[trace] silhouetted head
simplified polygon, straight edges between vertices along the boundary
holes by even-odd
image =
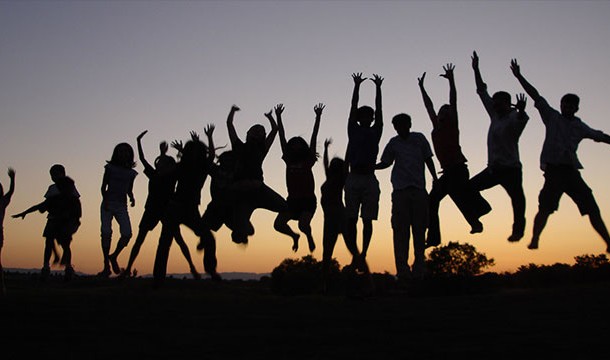
[[[311,152],[309,146],[305,140],[301,136],[296,136],[288,140],[286,148],[286,152],[285,157],[291,160],[296,161],[300,161],[305,160],[309,157],[311,157]]]
[[[164,175],[169,173],[174,169],[176,165],[176,161],[170,156],[164,154],[157,157],[154,164],[157,171],[159,175]]]
[[[578,96],[574,94],[569,93],[564,95],[561,99],[560,107],[562,115],[569,117],[573,117],[579,109],[579,104],[580,100]]]
[[[251,126],[246,135],[246,141],[247,143],[256,144],[264,144],[264,142],[266,138],[266,132],[265,127],[259,124],[255,125]]]
[[[362,106],[357,109],[356,114],[356,120],[361,126],[366,127],[370,127],[374,120],[374,109],[368,106]]]
[[[438,112],[437,119],[440,123],[442,123],[449,119],[451,115],[451,109],[450,105],[446,104],[445,104],[441,106]]]
[[[57,182],[57,180],[62,178],[66,176],[66,174],[64,166],[60,164],[54,164],[50,169],[50,175],[53,182]]]
[[[493,106],[494,110],[501,116],[507,114],[511,111],[511,95],[504,91],[498,91],[492,96]]]
[[[340,179],[341,179],[345,178],[347,174],[346,171],[345,161],[341,158],[335,157],[330,161],[329,166],[327,172],[327,178]]]
[[[398,135],[404,138],[408,137],[412,124],[411,117],[406,114],[402,113],[394,116],[392,120],[392,123]]]
[[[230,170],[234,169],[236,162],[236,158],[234,152],[230,150],[222,153],[218,156],[218,165],[224,170]]]
[[[207,161],[207,157],[208,151],[207,146],[203,142],[196,140],[190,140],[186,142],[186,143],[182,151],[182,154],[180,160],[181,165],[194,170],[195,171],[203,169]]]
[[[134,159],[134,151],[131,145],[127,143],[120,143],[115,146],[110,162],[108,162],[114,165],[127,168],[134,168],[136,165]]]

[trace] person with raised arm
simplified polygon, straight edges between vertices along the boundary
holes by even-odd
[[[287,141],[282,116],[284,109],[282,103],[276,107],[276,117],[283,159],[286,165],[286,178],[288,211],[278,213],[273,226],[278,232],[290,236],[293,241],[292,250],[296,252],[298,248],[299,235],[292,230],[288,224],[289,220],[297,220],[300,231],[306,235],[310,252],[315,251],[315,243],[311,228],[311,222],[317,206],[317,199],[315,193],[315,182],[312,169],[316,162],[318,157],[316,149],[317,145],[317,136],[319,131],[321,116],[325,105],[321,103],[314,106],[315,120],[309,145],[301,136],[294,136]]]
[[[15,171],[11,168],[8,169],[8,174],[10,181],[9,190],[5,193],[1,183],[0,186],[0,291],[3,296],[6,292],[3,270],[1,260],[2,249],[4,241],[4,230],[3,225],[6,212],[6,209],[10,203],[15,187]]]
[[[418,79],[418,83],[426,109],[433,126],[432,139],[434,150],[442,169],[442,176],[434,182],[429,198],[429,220],[426,247],[437,246],[441,243],[440,221],[438,213],[441,200],[448,194],[471,226],[471,234],[483,232],[483,226],[479,218],[488,213],[491,209],[488,203],[472,186],[469,181],[469,173],[465,157],[460,146],[457,107],[457,92],[454,77],[454,65],[450,63],[443,67],[444,74],[439,75],[449,80],[449,103],[441,106],[437,115],[432,101],[425,89],[424,82],[426,72]]]
[[[528,249],[538,249],[540,237],[550,215],[557,210],[561,196],[565,193],[576,203],[582,216],[588,215],[591,225],[602,238],[606,244],[606,252],[610,254],[610,236],[601,215],[600,210],[591,190],[582,177],[580,171],[583,167],[577,156],[578,145],[584,139],[591,139],[595,141],[610,144],[610,136],[599,130],[592,129],[575,115],[579,108],[579,97],[571,93],[565,94],[560,100],[560,112],[551,107],[545,98],[540,95],[537,89],[528,82],[522,74],[517,59],[512,59],[510,68],[513,74],[527,93],[534,101],[545,127],[545,137],[540,158],[540,166],[544,174],[545,182],[539,194],[538,211],[534,219],[532,238]]]
[[[361,73],[353,73],[352,78],[354,82],[354,86],[348,122],[348,142],[345,160],[349,170],[345,185],[345,201],[347,221],[344,236],[349,238],[348,243],[355,243],[357,239],[357,232],[358,214],[362,220],[362,248],[360,252],[360,256],[364,264],[371,240],[373,229],[373,220],[377,219],[379,207],[380,188],[379,183],[375,175],[375,167],[379,150],[379,144],[383,130],[382,97],[381,86],[384,79],[375,73],[371,80],[375,85],[376,89],[375,102],[375,110],[368,106],[358,106],[360,85],[368,78],[363,78]]]
[[[512,232],[507,241],[514,242],[518,241],[523,237],[526,223],[525,213],[526,201],[523,186],[522,166],[519,153],[519,139],[528,121],[529,117],[525,111],[526,99],[523,94],[518,94],[516,105],[511,106],[511,95],[504,91],[495,92],[491,98],[487,90],[487,84],[483,81],[479,67],[479,58],[476,50],[471,57],[477,92],[490,119],[490,123],[487,138],[487,152],[488,156],[487,167],[471,179],[471,184],[476,190],[481,191],[500,185],[510,197],[513,211],[513,219]]]
[[[241,109],[233,104],[227,119],[227,125],[229,137],[235,159],[235,168],[233,176],[233,188],[235,201],[233,215],[232,241],[243,245],[248,243],[248,236],[253,235],[254,229],[249,221],[254,210],[261,208],[278,213],[287,211],[288,207],[285,199],[264,183],[263,168],[263,162],[271,147],[278,132],[278,126],[272,114],[273,109],[264,114],[272,127],[268,135],[264,126],[260,124],[256,124],[250,127],[246,135],[245,143],[238,136],[234,126],[234,114]],[[280,105],[274,107],[277,113]]]

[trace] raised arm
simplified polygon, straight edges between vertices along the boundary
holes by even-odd
[[[373,74],[373,78],[372,80],[375,84],[376,88],[375,107],[375,121],[373,126],[378,127],[383,127],[382,99],[381,85],[382,85],[384,79],[377,74]]]
[[[473,55],[471,56],[472,62],[472,67],[474,71],[475,78],[475,82],[477,89],[477,91],[484,90],[485,90],[487,86],[484,82],[481,75],[479,67],[479,59],[478,55],[475,50],[474,52],[473,50]]]
[[[455,67],[451,62],[446,65],[442,67],[445,73],[440,75],[442,77],[448,79],[450,88],[449,97],[449,101],[450,105],[457,114],[457,92],[455,84],[454,75],[454,71]]]
[[[431,99],[427,93],[425,89],[424,82],[426,73],[424,72],[420,78],[418,78],[418,83],[422,96],[424,104],[430,119],[431,120],[434,127],[437,125],[437,117],[432,100]]]
[[[279,135],[280,142],[282,153],[285,153],[287,148],[287,141],[285,133],[285,129],[283,123],[282,114],[284,110],[283,104],[278,104],[274,108],[276,116],[278,133]],[[269,120],[269,121],[274,123],[271,109],[268,113],[265,113],[265,115]]]
[[[348,123],[356,123],[356,112],[358,108],[359,98],[359,92],[360,86],[363,81],[368,78],[362,78],[362,73],[353,73],[352,78],[354,82],[354,87],[353,91],[350,111]]]
[[[145,168],[151,168],[151,165],[146,161],[141,141],[144,136],[147,132],[147,130],[144,131],[138,135],[137,140],[137,146],[139,159],[142,164]]]
[[[510,67],[513,74],[515,76],[526,92],[536,103],[540,97],[540,95],[536,88],[535,88],[525,79],[521,73],[519,64],[516,59],[512,59]]]
[[[326,138],[324,142],[323,164],[324,166],[325,174],[328,178],[329,161],[328,150],[330,144],[332,144],[332,138]]]
[[[9,190],[6,192],[4,196],[8,205],[8,201],[9,203],[14,192],[15,186],[15,171],[13,168],[9,168],[7,172],[8,175],[10,180]]]
[[[316,153],[317,141],[317,136],[318,136],[322,113],[325,107],[324,103],[320,103],[314,106],[315,119],[314,124],[314,125],[310,141],[310,149],[312,153]]]
[[[209,124],[205,127],[204,132],[207,137],[208,143],[208,158],[210,162],[213,162],[215,158],[215,151],[216,151],[213,139],[213,133],[215,129],[215,125],[213,124]]]
[[[272,145],[279,130],[278,125],[272,116],[267,116],[267,114],[265,114],[268,119],[270,123],[271,128],[270,131],[265,140],[265,147],[267,153],[270,149]],[[277,117],[278,111],[280,115],[282,111],[283,113],[284,108],[282,104],[278,104],[275,108],[276,115]]]
[[[240,108],[235,105],[233,105],[230,110],[227,120],[227,126],[229,138],[233,148],[235,148],[235,145],[241,142],[241,141],[238,136],[234,126],[234,116],[235,112],[240,111]]]

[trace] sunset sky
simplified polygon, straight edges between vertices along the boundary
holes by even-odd
[[[610,133],[608,98],[610,91],[610,1],[109,1],[0,1],[0,183],[8,189],[7,167],[14,167],[17,173],[16,190],[4,221],[5,240],[1,261],[5,268],[41,268],[45,215],[34,213],[22,220],[9,217],[41,201],[51,180],[47,172],[52,164],[63,163],[83,197],[83,223],[72,243],[75,270],[94,274],[102,269],[99,210],[103,166],[117,143],[128,142],[135,146],[138,133],[149,130],[143,142],[148,161],[154,160],[160,140],[187,140],[191,130],[202,132],[206,123],[216,124],[216,145],[227,145],[226,117],[233,103],[241,108],[234,123],[241,138],[255,122],[269,127],[263,113],[282,102],[287,135],[309,138],[314,118],[313,105],[325,103],[317,149],[321,154],[325,137],[333,137],[331,155],[343,156],[347,142],[346,126],[353,83],[350,73],[379,74],[385,78],[382,88],[385,123],[380,149],[395,135],[390,117],[404,111],[413,117],[413,130],[424,133],[430,141],[431,127],[417,85],[417,77],[427,71],[426,87],[437,108],[448,100],[448,82],[439,76],[445,63],[454,62],[462,146],[472,177],[484,168],[487,160],[486,138],[489,120],[476,92],[470,57],[474,49],[479,53],[481,72],[491,91],[524,92],[509,70],[511,58],[518,58],[524,75],[555,108],[563,94],[571,91],[581,97],[579,116],[591,127]],[[526,109],[531,117],[520,142],[527,207],[526,237],[520,243],[507,243],[513,218],[509,198],[499,186],[482,193],[494,209],[482,219],[486,230],[480,235],[469,235],[469,226],[448,197],[441,204],[442,241],[468,242],[497,262],[491,271],[512,271],[525,264],[573,263],[575,255],[604,253],[605,244],[569,198],[563,196],[559,211],[551,216],[537,251],[527,250],[543,176],[538,164],[545,130],[530,98]],[[257,209],[252,219],[257,231],[246,248],[232,243],[226,227],[217,232],[219,271],[269,272],[285,258],[305,256],[308,252],[305,240],[296,254],[291,251],[291,239],[273,231],[274,213]],[[368,260],[372,271],[395,273],[390,222],[391,199],[390,168],[377,173],[382,192]],[[605,220],[610,222],[609,146],[584,140],[579,149],[583,177],[592,188]],[[263,164],[266,183],[285,197],[284,167],[277,141]],[[146,197],[147,181],[138,162],[135,187],[136,207],[129,209],[135,237]],[[151,273],[160,227],[148,236],[134,267],[142,274]],[[188,267],[176,245],[172,247],[168,273],[188,272]],[[323,214],[319,207],[312,224],[318,246],[313,255],[321,259]],[[194,250],[198,239],[187,229],[182,230],[199,271],[203,272],[202,254]],[[374,83],[365,81],[361,90],[361,105],[374,103]],[[350,260],[341,238],[334,254],[343,266]],[[317,196],[324,177],[321,160],[314,168]],[[209,179],[202,192],[202,213],[209,200]],[[124,267],[132,244],[118,258]],[[113,250],[118,238],[118,226],[114,222]]]

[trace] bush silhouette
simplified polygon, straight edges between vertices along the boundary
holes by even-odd
[[[446,245],[433,249],[430,253],[426,262],[428,272],[433,276],[472,276],[480,274],[484,269],[494,265],[494,258],[489,258],[484,254],[478,252],[473,245],[467,244],[461,244],[458,242],[450,242]]]
[[[607,267],[609,264],[609,260],[605,254],[601,254],[599,255],[583,255],[575,257],[575,267],[579,268],[592,269],[597,269]]]
[[[279,293],[288,295],[307,294],[315,292],[320,288],[322,281],[322,263],[318,261],[310,254],[299,259],[294,259],[288,258],[283,260],[271,273],[271,284],[272,290]],[[340,269],[339,264],[334,258],[330,265],[330,274],[340,274]]]

